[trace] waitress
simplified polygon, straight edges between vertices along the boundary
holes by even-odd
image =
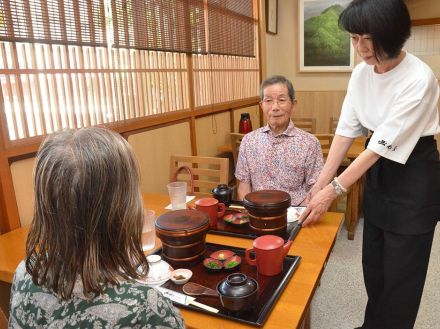
[[[410,329],[414,326],[423,290],[436,223],[440,218],[440,165],[436,142],[433,136],[440,132],[437,104],[439,96],[438,82],[430,68],[416,57],[402,49],[410,34],[411,22],[408,10],[403,0],[353,0],[339,17],[339,24],[350,33],[353,46],[363,61],[353,70],[335,136],[325,165],[315,185],[307,196],[308,207],[299,220],[304,227],[318,221],[335,198],[344,192],[365,173],[363,249],[362,256],[364,279],[368,299],[362,328]],[[338,177],[333,178],[353,139],[364,134],[371,132],[365,151]]]

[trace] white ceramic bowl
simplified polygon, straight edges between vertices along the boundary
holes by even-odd
[[[297,221],[302,213],[306,208],[307,207],[292,207],[292,206],[287,209],[287,221],[288,223],[292,222]]]
[[[180,268],[182,269],[178,269],[174,270],[171,274],[171,278],[170,279],[176,284],[184,284],[188,282],[192,276],[192,271],[188,269]],[[184,278],[179,278],[182,277]]]
[[[145,281],[148,285],[160,285],[164,283],[170,279],[173,269],[168,263],[161,259],[161,256],[157,255],[147,255],[147,260],[150,265],[148,275]]]

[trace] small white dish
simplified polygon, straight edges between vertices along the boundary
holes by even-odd
[[[192,276],[192,271],[188,269],[180,268],[182,269],[177,269],[172,272],[171,275],[170,279],[176,284],[184,284],[188,282]]]
[[[288,208],[287,215],[287,221],[288,223],[292,222],[297,221],[300,216],[306,208],[307,207],[300,206],[302,207],[294,207],[292,206]]]

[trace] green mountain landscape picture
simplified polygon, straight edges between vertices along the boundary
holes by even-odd
[[[304,22],[304,66],[350,66],[350,39],[349,34],[338,26],[338,19],[340,14],[344,9],[341,5],[337,4],[324,9],[319,15],[308,18]]]

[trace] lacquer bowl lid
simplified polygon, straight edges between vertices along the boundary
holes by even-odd
[[[248,277],[242,273],[232,273],[225,279],[218,284],[217,290],[221,295],[231,297],[244,297],[248,296],[258,290],[258,283],[252,278]]]
[[[243,202],[244,207],[249,210],[248,208],[257,210],[282,209],[287,209],[291,204],[291,198],[289,193],[283,191],[277,190],[262,190],[249,193],[244,197]]]
[[[257,238],[253,241],[253,244],[254,248],[262,250],[272,250],[277,249],[283,247],[284,243],[284,239],[278,236],[272,235],[264,235],[266,236],[261,236]]]
[[[183,209],[165,213],[159,216],[156,221],[156,228],[165,231],[179,232],[186,231],[196,231],[201,228],[209,226],[209,215],[201,211],[188,209]]]

